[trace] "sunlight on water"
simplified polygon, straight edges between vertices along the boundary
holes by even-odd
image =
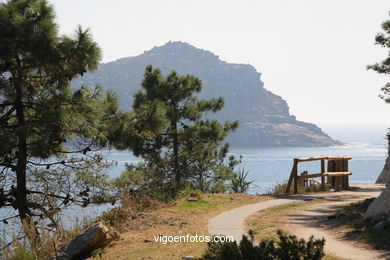
[[[273,187],[288,180],[293,164],[293,159],[300,157],[307,157],[325,155],[349,155],[353,158],[349,163],[349,170],[353,173],[350,179],[350,183],[374,183],[381,170],[383,167],[387,151],[384,146],[374,146],[367,144],[363,145],[360,143],[356,145],[352,143],[342,147],[310,148],[293,148],[289,147],[277,148],[247,149],[231,149],[231,153],[236,156],[243,155],[242,165],[238,166],[249,170],[248,179],[254,181],[255,187],[252,186],[251,193],[264,193]],[[298,172],[306,170],[310,173],[320,173],[320,161],[309,162],[301,163],[300,162]]]
[[[387,151],[385,143],[373,145],[368,143],[360,142],[352,142],[343,146],[327,147],[315,147],[311,148],[293,147],[253,148],[231,148],[229,153],[237,157],[243,156],[242,163],[237,167],[249,170],[248,179],[254,181],[255,187],[252,187],[251,193],[264,193],[277,184],[285,182],[288,178],[291,171],[293,158],[326,155],[349,155],[353,158],[349,164],[349,170],[353,173],[350,180],[351,183],[374,183],[381,170],[383,167]],[[125,163],[136,163],[140,161],[129,152],[107,151],[106,154],[108,160],[113,160],[118,162],[117,166],[110,170],[110,177],[118,177],[125,168]],[[320,172],[320,162],[306,162],[299,165],[299,172],[306,170],[310,173],[316,173]]]
[[[342,146],[332,147],[315,147],[311,148],[293,147],[247,148],[231,148],[230,153],[238,157],[242,155],[242,162],[238,167],[249,171],[248,180],[254,180],[250,193],[254,194],[258,193],[260,194],[265,193],[277,184],[283,183],[287,181],[289,177],[293,163],[293,158],[326,155],[349,155],[353,157],[349,164],[349,169],[352,173],[349,183],[374,183],[376,179],[383,167],[387,153],[386,142],[384,135],[387,129],[383,127],[377,128],[366,131],[360,130],[360,134],[351,135],[348,128],[339,128],[337,131],[330,129],[330,132],[334,131],[332,135],[335,139],[342,140],[348,143]],[[70,227],[74,224],[76,220],[81,221],[85,219],[92,219],[111,207],[110,205],[102,205],[100,206],[92,206],[85,208],[72,208],[62,213],[63,219],[66,225]],[[108,150],[103,152],[107,160],[112,160],[116,162],[116,166],[109,170],[108,174],[112,178],[118,177],[124,170],[126,164],[135,164],[141,161],[130,152],[124,151]],[[320,172],[320,165],[319,161],[300,163],[298,173],[306,170],[310,173],[316,173]],[[6,237],[10,238],[9,234],[14,230],[17,225],[5,225],[0,222],[0,230],[5,230],[7,233]],[[0,218],[16,213],[0,209]]]

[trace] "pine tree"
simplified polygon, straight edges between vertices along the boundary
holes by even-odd
[[[386,20],[382,25],[383,32],[377,34],[375,38],[375,43],[381,46],[381,47],[389,49],[389,53],[387,58],[381,62],[380,63],[376,63],[367,67],[369,69],[375,70],[377,72],[381,74],[389,75],[390,73],[390,20]],[[383,87],[382,88],[382,95],[379,96],[387,103],[390,103],[390,82],[389,82]],[[389,14],[390,16],[390,11]]]
[[[238,126],[238,122],[227,122],[222,124],[214,120],[206,120],[202,118],[206,112],[217,112],[223,108],[224,102],[222,98],[205,100],[199,100],[197,95],[202,89],[201,81],[192,75],[180,76],[173,72],[166,77],[162,75],[160,70],[148,66],[145,71],[144,78],[142,84],[143,90],[136,93],[133,108],[135,112],[142,106],[158,102],[163,106],[168,124],[162,134],[148,140],[143,138],[134,148],[134,154],[142,156],[145,162],[145,169],[153,172],[152,180],[159,183],[160,188],[165,187],[170,191],[176,192],[186,184],[190,184],[194,187],[206,191],[212,189],[217,189],[217,185],[223,185],[224,181],[230,177],[231,169],[225,165],[225,159],[228,152],[228,145],[221,142]]]
[[[83,87],[74,91],[69,84],[73,78],[96,68],[101,57],[101,51],[97,44],[92,40],[90,32],[79,27],[72,37],[58,35],[57,26],[54,21],[54,9],[44,0],[12,0],[0,4],[0,207],[9,207],[15,209],[21,221],[33,225],[37,231],[37,220],[48,219],[52,222],[48,227],[57,227],[56,213],[62,208],[72,203],[78,203],[86,206],[91,200],[91,193],[97,194],[107,189],[105,176],[100,170],[110,165],[102,156],[94,151],[107,144],[118,135],[120,127],[124,127],[118,115],[118,106],[115,95],[111,93],[103,94],[100,86],[89,88]],[[2,220],[7,223],[8,218]]]

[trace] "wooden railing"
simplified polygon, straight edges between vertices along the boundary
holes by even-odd
[[[288,183],[286,189],[286,193],[290,193],[291,185],[293,184],[295,194],[298,193],[298,178],[308,179],[309,178],[321,178],[321,189],[325,191],[325,177],[328,177],[328,182],[337,189],[347,189],[349,185],[349,181],[348,176],[352,174],[352,173],[348,171],[348,160],[352,160],[352,156],[319,156],[317,157],[295,158],[294,162]],[[301,162],[318,161],[316,160],[321,160],[321,173],[309,174],[298,176],[298,163]],[[325,171],[325,160],[328,162],[327,171]]]

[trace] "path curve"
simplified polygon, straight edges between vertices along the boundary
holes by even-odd
[[[379,195],[384,186],[383,185],[365,184],[363,185],[354,185],[361,189],[354,191],[348,191],[333,193],[326,193],[306,195],[296,196],[290,196],[283,198],[270,200],[256,203],[236,208],[222,213],[210,219],[208,225],[208,230],[211,235],[219,235],[232,236],[236,241],[240,241],[243,234],[246,234],[245,227],[245,219],[258,211],[284,204],[308,200],[330,198],[336,196],[351,195],[355,197],[355,201],[361,200],[370,197],[375,197]],[[325,237],[326,241],[325,250],[328,254],[335,255],[347,259],[389,259],[383,252],[361,248],[359,248],[351,242],[339,240],[326,232],[315,228],[306,228],[299,234],[309,237],[312,233],[316,238]],[[354,201],[349,201],[346,203],[350,203]]]

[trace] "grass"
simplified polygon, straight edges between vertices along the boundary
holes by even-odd
[[[301,202],[293,202],[291,203],[285,204],[276,206],[269,209],[270,212],[280,212],[280,211],[289,209],[301,206],[305,203]]]
[[[200,256],[206,247],[206,243],[173,243],[163,244],[154,242],[154,237],[160,234],[167,235],[208,235],[207,225],[209,218],[226,210],[248,204],[266,200],[272,198],[267,196],[260,196],[244,194],[203,194],[195,201],[188,201],[185,197],[179,200],[169,204],[157,204],[153,201],[147,202],[151,205],[145,209],[136,205],[131,201],[123,201],[124,206],[110,211],[103,214],[98,220],[115,227],[121,232],[121,239],[112,243],[107,247],[96,252],[90,259],[180,259],[184,256]],[[48,236],[47,243],[44,243],[42,248],[45,252],[45,257],[41,258],[37,257],[37,253],[24,244],[20,243],[14,246],[12,251],[7,254],[8,259],[28,260],[33,259],[49,259],[54,251],[45,248],[53,247],[53,239]],[[66,241],[76,234],[81,228],[77,224],[73,230],[68,230],[61,232],[66,235],[62,241]],[[43,251],[38,253],[42,255]],[[59,245],[57,241],[57,249]]]
[[[261,201],[272,199],[272,196],[258,196],[243,194],[202,194],[197,201],[188,201],[185,199],[178,200],[174,204],[143,213],[141,217],[122,223],[122,226],[127,226],[126,231],[121,234],[122,239],[111,244],[102,255],[93,257],[100,260],[143,259],[180,259],[184,256],[200,257],[206,248],[206,243],[171,243],[163,244],[154,242],[154,236],[159,234],[168,235],[182,235],[191,234],[208,235],[207,225],[210,218],[224,211],[244,205]],[[282,205],[281,205],[259,212],[249,218],[247,224],[256,232],[254,240],[258,241],[263,238],[274,239],[281,220],[281,216],[288,211],[302,206],[305,204],[315,202],[296,202]],[[339,260],[341,259],[330,256],[325,256],[323,260]]]
[[[306,187],[304,186],[298,185],[298,194],[303,194],[321,192],[327,192],[331,191],[331,186],[328,184],[325,185],[325,190],[321,190],[321,186],[320,184],[316,184],[311,186]],[[285,192],[287,187],[287,183],[281,183],[276,185],[266,193],[269,195],[283,195],[287,194]],[[293,188],[291,185],[290,192],[291,193],[293,193]]]
[[[184,201],[175,206],[177,207],[176,208],[183,211],[194,213],[206,213],[211,211],[215,208],[217,207],[217,203],[205,200],[199,200],[197,201]]]
[[[266,209],[258,212],[249,217],[246,221],[246,230],[252,230],[255,232],[254,239],[255,241],[259,241],[263,239],[276,239],[276,233],[282,223],[281,218],[285,212],[293,208],[296,208],[304,205],[304,202],[294,202],[285,204]]]
[[[121,240],[113,242],[110,246],[106,248],[104,254],[92,258],[104,260],[113,259],[117,260],[124,259],[180,259],[184,256],[189,256],[200,257],[207,246],[205,243],[171,243],[163,244],[154,242],[154,237],[160,234],[167,235],[208,235],[207,225],[209,218],[227,210],[247,204],[263,201],[270,199],[272,197],[241,194],[202,194],[197,201],[188,201],[184,198],[179,200],[172,204],[157,208],[153,210],[143,212],[137,217],[133,219],[130,218],[121,224],[123,231],[121,235]]]
[[[40,230],[40,240],[32,247],[26,238],[19,240],[15,237],[9,245],[5,240],[0,242],[0,248],[4,248],[4,250],[0,250],[0,259],[15,260],[27,260],[50,259],[54,256],[56,251],[61,245],[70,240],[79,234],[81,230],[82,230],[90,224],[90,220],[85,220],[81,221],[76,221],[71,229],[65,229],[60,227],[57,235],[49,231],[45,230],[43,224],[39,226]],[[28,225],[24,225],[25,229],[24,232],[30,236],[32,236],[36,233],[32,226]]]

